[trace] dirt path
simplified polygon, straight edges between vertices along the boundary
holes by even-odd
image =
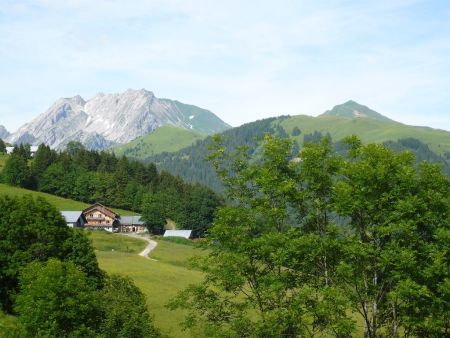
[[[155,260],[148,257],[149,253],[156,248],[158,243],[156,241],[152,240],[150,236],[147,234],[143,235],[131,234],[124,234],[131,237],[136,238],[147,241],[149,243],[148,244],[143,251],[140,252],[139,255],[148,259]]]

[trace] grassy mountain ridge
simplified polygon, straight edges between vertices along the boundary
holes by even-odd
[[[353,102],[342,105],[334,114],[323,114],[317,117],[301,115],[295,116],[284,116],[256,121],[222,132],[225,147],[233,149],[236,145],[245,145],[255,150],[258,143],[256,139],[262,137],[267,132],[277,134],[282,137],[289,137],[293,139],[296,150],[300,149],[305,139],[309,141],[320,135],[329,135],[335,143],[348,135],[357,134],[364,143],[385,143],[395,150],[409,150],[418,156],[419,161],[424,159],[442,163],[444,172],[450,175],[450,132],[426,127],[409,126],[389,119],[367,108],[372,115],[367,117],[359,115],[355,117],[349,117],[348,112],[355,108]],[[205,184],[217,190],[221,190],[221,185],[211,167],[205,158],[209,152],[208,146],[213,141],[210,136],[193,145],[175,152],[165,152],[148,157],[144,162],[153,162],[160,168],[189,181]],[[412,138],[414,142],[403,142]]]
[[[112,148],[112,151],[118,156],[124,155],[130,158],[139,159],[143,159],[164,152],[174,152],[191,145],[197,141],[206,137],[193,131],[175,127],[173,126],[163,126],[148,134],[138,138],[128,143],[119,145]]]
[[[350,100],[342,104],[334,106],[332,109],[327,111],[319,116],[336,116],[352,118],[358,118],[360,117],[369,118],[382,121],[387,121],[394,122],[394,121],[383,115],[373,110],[366,106],[360,104],[352,100]]]
[[[364,143],[380,143],[391,140],[394,141],[404,138],[413,137],[428,145],[436,153],[442,155],[450,151],[450,132],[426,127],[419,127],[406,125],[395,121],[387,121],[361,117],[357,118],[350,118],[346,117],[325,115],[314,117],[303,115],[297,115],[282,120],[280,124],[290,136],[295,127],[299,128],[302,133],[297,136],[293,136],[297,141],[302,142],[302,135],[316,131],[319,131],[325,134],[329,132],[333,140],[337,141],[349,135],[354,134],[358,135]]]

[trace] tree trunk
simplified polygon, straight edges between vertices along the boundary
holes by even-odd
[[[373,301],[372,308],[372,337],[374,338],[376,337],[377,325],[377,301],[376,297]],[[377,286],[378,278],[377,272],[374,272],[373,283],[374,286]]]

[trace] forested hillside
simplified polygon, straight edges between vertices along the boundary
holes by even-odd
[[[16,147],[12,155],[7,158],[1,176],[3,182],[10,185],[36,190],[58,196],[88,203],[98,202],[108,206],[142,213],[148,227],[156,232],[161,231],[168,219],[175,221],[180,228],[192,229],[196,235],[201,235],[211,224],[216,207],[222,203],[220,196],[204,186],[186,183],[180,178],[163,171],[158,171],[153,164],[144,165],[136,161],[131,161],[124,157],[118,158],[113,154],[106,152],[88,151],[79,143],[71,142],[64,152],[57,152],[44,145],[40,145],[34,157],[30,156],[29,147],[23,145]]]
[[[442,130],[433,130],[429,128],[415,127],[408,126],[389,120],[369,118],[352,118],[326,115],[321,117],[299,116],[286,116],[266,119],[250,123],[225,131],[221,135],[224,146],[228,149],[233,149],[237,146],[247,146],[251,154],[257,150],[258,139],[268,132],[283,137],[290,138],[294,141],[293,154],[298,153],[304,143],[317,142],[321,140],[323,136],[328,136],[339,148],[339,143],[345,136],[356,134],[365,142],[386,142],[387,146],[397,151],[409,150],[415,155],[418,162],[425,160],[441,164],[444,172],[450,176],[450,133]],[[193,145],[173,153],[166,152],[147,158],[144,163],[155,163],[157,167],[182,177],[191,182],[198,182],[207,185],[217,191],[221,191],[222,186],[206,158],[210,152],[208,148],[212,143],[213,137],[208,137]]]
[[[209,135],[206,139],[198,141],[193,145],[173,153],[166,152],[147,158],[143,163],[154,163],[160,168],[185,179],[190,182],[199,182],[219,191],[221,190],[221,184],[210,164],[206,159],[210,152],[209,148],[213,141],[213,137]],[[284,137],[288,136],[282,128],[278,124],[284,117],[261,120],[247,124],[225,131],[222,135],[227,148],[232,149],[238,146],[248,146],[251,153],[255,152],[259,142],[265,133],[272,133]]]

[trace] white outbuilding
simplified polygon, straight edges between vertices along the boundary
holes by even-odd
[[[164,237],[180,237],[188,239],[190,239],[192,234],[192,230],[166,230],[163,236]]]

